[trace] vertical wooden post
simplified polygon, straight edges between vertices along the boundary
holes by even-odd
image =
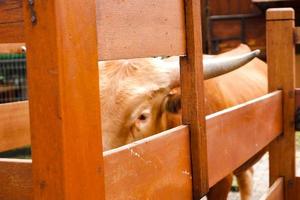
[[[285,181],[285,199],[291,200],[295,199],[296,192],[295,189],[295,131],[294,126],[295,104],[295,97],[294,93],[295,85],[295,59],[294,30],[294,11],[290,8],[283,9],[269,9],[267,12],[267,58],[268,66],[269,92],[280,89],[283,90],[283,131],[283,135],[274,141],[270,146],[270,183],[273,184],[278,177],[283,176]]]
[[[99,86],[97,60],[97,56],[95,0],[53,0],[49,1],[39,0],[23,0],[25,18],[28,70],[30,113],[33,167],[33,175],[34,199],[38,200],[49,199],[63,200],[86,199],[104,199],[103,161],[102,156],[100,117]]]
[[[180,58],[181,72],[182,103],[182,108],[183,124],[189,125],[191,138],[192,173],[193,175],[193,198],[198,199],[208,192],[208,181],[207,158],[207,149],[205,127],[204,97],[204,90],[202,58],[201,23],[200,0],[185,0],[186,24],[187,55],[188,56]]]

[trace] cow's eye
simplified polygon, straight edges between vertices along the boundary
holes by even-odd
[[[145,121],[147,118],[146,114],[141,114],[138,119],[142,121]]]

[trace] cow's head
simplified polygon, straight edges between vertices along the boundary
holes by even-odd
[[[170,117],[180,117],[180,115],[172,115],[180,113],[180,97],[172,89],[180,84],[178,59],[171,59],[163,60],[155,58],[148,58],[146,59],[136,59],[100,62],[100,83],[101,103],[102,125],[103,145],[105,150],[121,146],[123,145],[165,130],[171,126],[177,125],[171,123]],[[254,52],[233,58],[209,58],[204,61],[204,78],[207,79],[223,74],[239,67],[255,57],[258,52]]]

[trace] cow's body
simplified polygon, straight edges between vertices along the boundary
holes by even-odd
[[[165,109],[169,102],[174,103],[168,94],[169,94],[173,86],[179,83],[178,72],[169,73],[161,66],[158,68],[152,65],[161,65],[150,59],[137,59],[129,61],[112,61],[101,64],[101,95],[103,138],[103,145],[106,150],[114,148],[175,126],[181,124],[180,112],[167,112]],[[205,92],[206,114],[210,114],[235,105],[239,104],[267,93],[267,69],[266,64],[258,59],[255,60],[243,67],[230,73],[211,79],[205,81]],[[227,194],[231,183],[232,176],[231,174],[212,189],[208,197],[211,199],[226,199]],[[246,184],[245,190],[250,190],[249,183],[252,174],[249,174],[249,170],[240,170],[239,177],[244,180],[240,184]],[[242,45],[238,48],[220,56],[229,56],[249,51],[247,46]],[[175,64],[166,60],[164,63]],[[245,195],[243,198],[248,199]]]

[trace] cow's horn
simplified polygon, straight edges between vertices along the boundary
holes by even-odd
[[[251,52],[236,56],[228,57],[220,57],[208,58],[204,60],[203,61],[204,79],[208,79],[216,77],[237,69],[243,65],[247,63],[260,54],[260,50],[256,50]]]

